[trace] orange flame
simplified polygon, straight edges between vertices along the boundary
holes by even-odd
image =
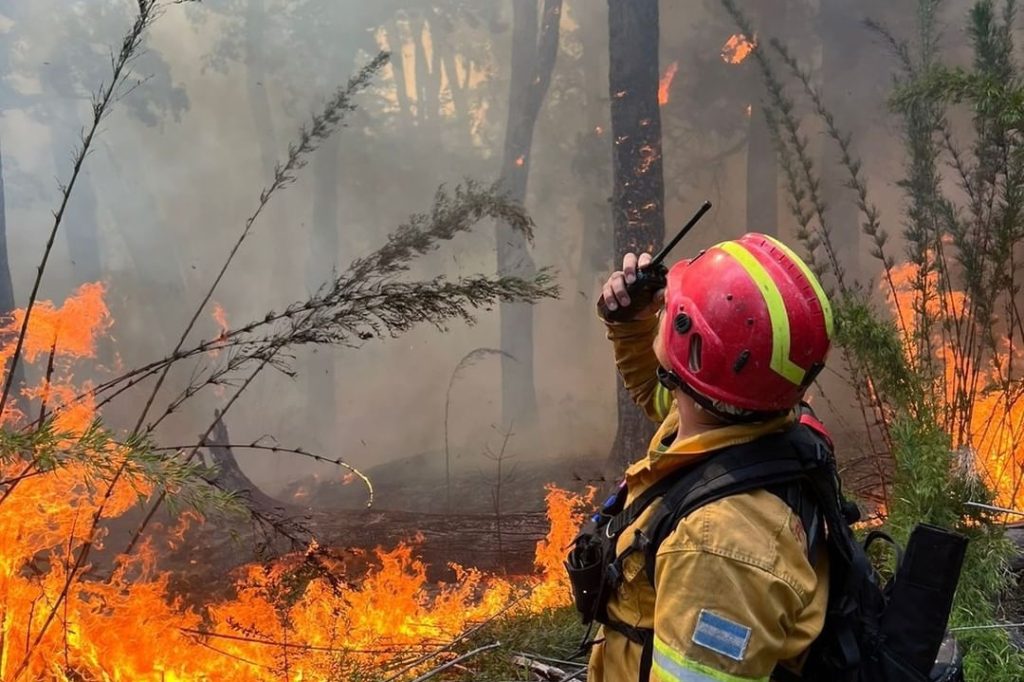
[[[962,430],[952,426],[953,448],[965,454],[963,465],[971,468],[996,493],[995,505],[1006,508],[1024,508],[1024,403],[1008,400],[1001,390],[978,390],[973,392],[970,412]],[[937,337],[929,351],[914,342],[919,321],[919,295],[915,290],[915,283],[919,278],[919,266],[904,263],[891,269],[896,299],[887,291],[887,297],[898,323],[906,355],[915,364],[922,362],[921,353],[928,352],[936,367],[941,369],[941,384],[935,392],[947,414],[964,398],[965,378],[975,375],[976,360],[957,351],[951,343]],[[963,291],[945,291],[929,298],[925,310],[930,317],[961,317],[970,301]],[[979,370],[981,385],[1000,386],[1005,379],[1000,379],[1000,370],[994,367]],[[938,272],[933,268],[926,276],[926,286],[934,292],[939,290]],[[994,364],[1001,365],[1004,377],[1011,353],[1004,338],[1004,350]],[[1016,349],[1012,355],[1019,355],[1021,349]]]
[[[429,585],[425,566],[407,543],[366,556],[355,552],[340,553],[311,542],[310,547],[267,566],[248,565],[238,572],[234,596],[199,608],[186,606],[170,595],[170,574],[159,571],[154,544],[145,542],[133,557],[120,557],[108,579],[68,579],[68,567],[88,537],[92,518],[103,505],[102,518],[120,517],[153,492],[149,484],[130,470],[107,496],[106,486],[84,459],[70,458],[58,468],[12,483],[27,463],[17,453],[0,460],[0,680],[62,680],[159,681],[212,680],[258,682],[341,679],[357,670],[376,669],[406,656],[436,649],[477,623],[511,606],[533,612],[570,602],[562,562],[562,553],[581,519],[582,498],[549,486],[547,497],[551,532],[536,548],[536,574],[516,579],[487,575],[477,570],[453,566],[454,583]],[[81,392],[70,384],[72,359],[93,357],[97,334],[110,326],[109,314],[102,302],[102,287],[84,287],[60,308],[42,302],[28,329],[37,360],[56,348],[49,395],[54,408]],[[90,458],[107,462],[103,470],[116,469],[129,453],[122,446],[90,439],[77,444],[94,448]],[[186,542],[186,527],[203,519],[187,514],[168,535],[172,546]],[[346,574],[346,560],[372,563],[356,582]],[[79,412],[59,410],[86,422],[95,416],[91,403],[83,402]],[[52,604],[65,599],[57,617],[48,618]],[[25,396],[38,396],[44,387],[36,387]],[[16,314],[7,334],[23,319]],[[54,329],[59,330],[59,344],[53,345]]]
[[[674,61],[666,70],[659,82],[658,99],[659,105],[664,106],[670,101],[670,92],[673,82],[678,70],[678,61]]]
[[[721,51],[721,56],[724,61],[729,64],[741,64],[753,51],[757,45],[756,37],[753,41],[749,39],[743,34],[733,34],[725,43]]]

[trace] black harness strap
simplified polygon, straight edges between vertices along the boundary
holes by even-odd
[[[715,455],[682,479],[666,493],[658,512],[645,531],[645,567],[650,583],[654,585],[655,558],[659,546],[681,519],[708,504],[733,495],[760,489],[779,491],[790,488],[809,477],[823,466],[824,461],[805,456],[790,445],[788,432],[766,436],[752,443],[736,446]],[[788,503],[790,495],[782,499]]]
[[[660,545],[680,520],[707,504],[734,495],[764,488],[782,499],[800,516],[808,535],[808,550],[810,555],[812,539],[824,535],[819,528],[816,488],[825,484],[809,485],[810,480],[828,477],[830,460],[828,452],[817,447],[801,447],[802,443],[796,442],[798,429],[765,436],[750,443],[730,447],[711,455],[676,475],[667,477],[647,491],[625,510],[609,520],[608,537],[613,538],[634,523],[644,509],[660,496],[661,503],[653,518],[637,531],[635,540],[624,553],[616,558],[613,569],[621,567],[621,560],[634,551],[644,551],[644,566],[649,582],[655,584],[656,554]],[[609,623],[607,627],[623,634],[643,647],[640,670],[640,681],[648,678],[652,667],[654,630],[626,626],[620,623]],[[799,678],[781,668],[777,679],[790,681]],[[812,439],[808,444],[818,445]]]

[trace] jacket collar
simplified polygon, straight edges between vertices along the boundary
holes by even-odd
[[[749,424],[738,424],[720,427],[679,441],[674,441],[674,434],[678,431],[679,421],[678,409],[673,408],[652,439],[645,457],[631,465],[626,471],[626,481],[630,499],[672,471],[692,463],[709,452],[752,441],[766,434],[781,431],[794,421],[794,414],[790,413],[768,421]],[[666,439],[670,443],[666,448],[663,444]]]

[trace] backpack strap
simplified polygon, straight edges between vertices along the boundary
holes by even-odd
[[[658,512],[646,527],[637,532],[645,537],[639,540],[645,555],[645,568],[650,584],[654,584],[655,559],[658,549],[681,519],[707,504],[734,495],[760,489],[782,490],[806,480],[829,464],[831,452],[824,447],[809,449],[794,447],[793,441],[804,429],[799,425],[782,432],[766,435],[752,442],[727,448],[713,455],[687,472],[664,496]]]

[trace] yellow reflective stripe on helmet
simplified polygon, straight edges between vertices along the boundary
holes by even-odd
[[[654,649],[652,659],[651,679],[666,682],[768,682],[769,678],[752,678],[735,676],[689,659],[670,647],[655,634],[654,641]]]
[[[819,301],[825,320],[827,335],[830,340],[833,336],[834,324],[832,310],[827,296],[823,288],[818,279],[802,259],[787,246],[780,241],[767,235],[764,235],[772,244],[778,248],[785,254],[799,267],[801,271],[811,284]]]
[[[659,419],[664,420],[668,415],[671,408],[673,397],[669,390],[659,383],[655,389],[653,397],[655,411]]]
[[[737,242],[724,242],[717,245],[738,261],[760,290],[768,309],[772,330],[772,355],[770,365],[771,369],[792,383],[799,386],[803,381],[807,371],[790,361],[791,336],[787,310],[780,291],[768,272],[752,253]]]

